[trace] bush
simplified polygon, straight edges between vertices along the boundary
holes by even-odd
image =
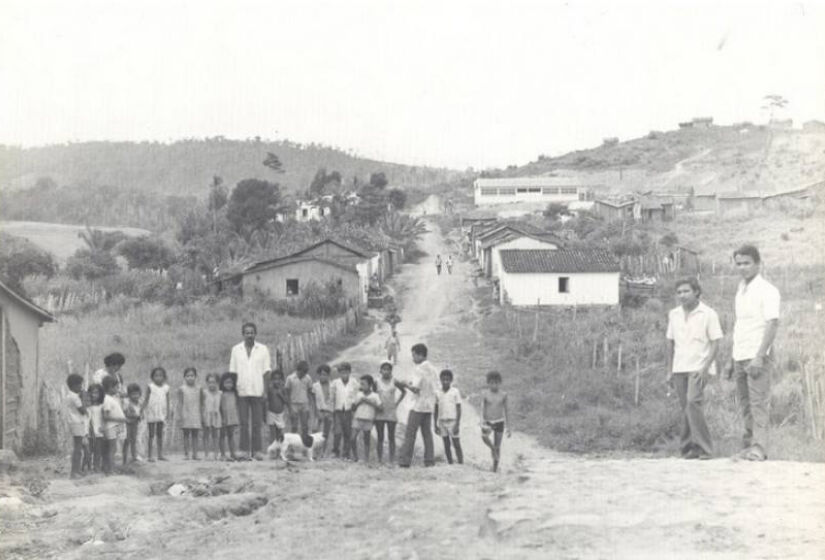
[[[263,308],[272,311],[300,317],[324,318],[344,314],[350,306],[350,302],[341,285],[336,280],[331,280],[322,285],[312,281],[302,288],[300,297],[282,300],[273,300],[261,293],[256,294],[255,302]]]

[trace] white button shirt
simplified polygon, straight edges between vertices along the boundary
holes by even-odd
[[[237,374],[237,392],[239,397],[262,397],[264,393],[264,374],[271,370],[271,360],[269,351],[266,345],[255,342],[249,355],[243,341],[233,347],[230,358],[229,371]]]
[[[690,373],[699,371],[710,355],[711,342],[723,338],[723,334],[717,313],[711,308],[700,301],[695,309],[686,314],[683,306],[678,306],[669,312],[666,337],[674,342],[674,352],[672,368],[672,373]],[[715,364],[711,364],[707,372],[714,376],[716,372]]]
[[[417,412],[426,413],[430,413],[434,412],[436,401],[436,388],[439,383],[439,373],[435,366],[426,360],[415,366],[413,373],[413,384],[419,391],[412,409]]]
[[[334,379],[330,384],[330,394],[331,406],[334,411],[342,411],[350,410],[354,403],[355,397],[359,389],[359,382],[351,375],[346,385],[341,378]]]
[[[764,279],[761,275],[757,274],[748,284],[744,280],[740,283],[735,298],[735,312],[736,318],[733,334],[733,343],[732,358],[737,361],[750,360],[755,358],[762,341],[767,326],[767,322],[779,318],[780,308],[780,294],[778,289]]]

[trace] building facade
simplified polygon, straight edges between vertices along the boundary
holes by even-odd
[[[586,199],[590,189],[582,185],[579,179],[566,177],[521,177],[517,178],[478,178],[474,183],[474,200],[476,206],[480,206],[521,202],[556,203],[566,203]]]

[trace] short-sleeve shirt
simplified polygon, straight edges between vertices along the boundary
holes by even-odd
[[[764,279],[761,274],[757,274],[748,284],[744,280],[740,283],[735,298],[735,312],[736,318],[733,334],[733,345],[732,358],[737,361],[750,360],[755,357],[761,344],[767,326],[767,322],[779,318],[780,310],[780,294],[778,289]]]
[[[425,361],[415,366],[413,384],[419,391],[413,406],[413,411],[424,413],[433,413],[436,400],[436,388],[438,381],[438,371],[429,361]]]
[[[66,399],[66,406],[67,420],[70,425],[80,425],[86,423],[88,423],[89,419],[88,415],[79,411],[78,408],[83,406],[82,400],[79,394],[70,391]]]
[[[376,381],[377,388],[376,392],[380,397],[382,406],[380,411],[376,414],[376,420],[397,422],[397,395],[399,391],[395,385],[395,380],[384,381],[382,377]]]
[[[331,383],[323,384],[319,382],[315,382],[312,387],[313,394],[315,398],[316,405],[319,411],[332,411]]]
[[[308,374],[301,378],[298,377],[297,373],[294,372],[286,378],[285,386],[290,404],[309,404],[309,395],[312,390],[313,381]]]
[[[360,403],[356,408],[353,418],[360,420],[374,420],[376,416],[376,407],[381,407],[381,399],[376,392],[371,392],[368,396],[361,392],[358,392],[355,401],[365,398],[370,403],[375,406],[365,403]]]
[[[700,301],[696,308],[687,313],[681,305],[669,311],[666,337],[674,342],[674,352],[672,368],[672,373],[687,373],[699,371],[710,355],[711,342],[724,338],[717,313],[711,308]],[[708,373],[715,375],[715,364],[711,364]]]
[[[126,419],[121,406],[120,399],[107,394],[104,398],[102,405],[102,409],[103,415],[113,419],[119,419],[121,420]],[[121,423],[110,420],[105,420],[103,427],[103,434],[106,439],[116,439],[120,432]]]
[[[239,397],[260,397],[264,395],[264,374],[271,370],[271,358],[267,346],[256,342],[248,355],[244,341],[233,347],[230,358],[229,371],[237,374],[236,390]]]
[[[332,381],[330,385],[331,391],[331,403],[333,411],[341,411],[350,410],[354,401],[354,397],[358,390],[359,383],[351,376],[346,385],[340,377]]]
[[[457,413],[458,407],[461,403],[461,397],[460,393],[456,387],[451,386],[446,392],[439,388],[436,392],[436,398],[438,406],[438,418],[446,420],[456,419],[458,415]]]

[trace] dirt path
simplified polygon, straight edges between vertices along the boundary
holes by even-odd
[[[825,558],[825,465],[787,462],[739,463],[724,459],[701,462],[666,459],[605,460],[564,455],[541,449],[527,436],[518,433],[505,442],[503,473],[488,473],[489,457],[479,440],[473,408],[468,406],[462,434],[468,460],[466,465],[404,470],[382,465],[335,461],[238,463],[189,462],[176,458],[166,464],[143,465],[129,476],[89,477],[77,482],[64,479],[66,461],[28,461],[0,483],[0,558],[236,558],[240,555],[276,558],[451,558]],[[482,375],[491,360],[475,330],[469,264],[458,263],[453,275],[436,276],[432,258],[449,250],[434,232],[422,244],[431,255],[417,265],[406,265],[397,280],[403,301],[399,331],[404,348],[420,340],[428,343],[434,365],[455,367],[458,386],[478,386],[470,376]],[[356,371],[377,371],[386,330],[379,330],[337,358],[352,361]],[[167,489],[176,482],[190,489],[181,497],[169,496]],[[406,351],[397,370],[402,377],[412,364]]]

